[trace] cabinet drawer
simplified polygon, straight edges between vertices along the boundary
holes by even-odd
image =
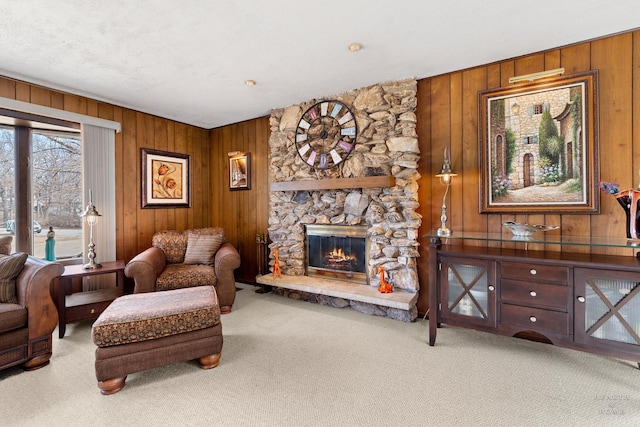
[[[501,304],[501,323],[510,324],[524,327],[528,330],[537,331],[546,331],[565,335],[569,333],[569,317],[567,313],[563,312],[534,308],[508,304]]]
[[[79,321],[88,320],[92,320],[97,319],[102,312],[110,305],[111,301],[104,301],[85,305],[67,307],[65,311],[66,315],[66,323],[74,323]]]
[[[531,305],[550,307],[567,311],[568,291],[568,287],[566,286],[533,282],[518,281],[507,279],[502,279],[500,283],[500,288],[501,300]]]
[[[524,280],[547,281],[567,284],[568,281],[569,273],[569,268],[564,266],[555,266],[536,264],[512,262],[501,262],[501,277],[502,277]]]

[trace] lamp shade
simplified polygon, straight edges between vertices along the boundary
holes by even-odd
[[[101,216],[96,209],[92,204],[87,205],[87,206],[85,210],[80,216],[84,218],[89,225],[95,225],[97,222],[99,217]]]
[[[451,176],[449,177],[457,176],[457,174],[452,172],[451,168],[449,164],[445,164],[447,165],[443,165],[443,167],[440,173],[436,174],[436,177],[442,177]]]
[[[443,178],[447,180],[451,177],[457,176],[457,174],[452,172],[449,155],[448,147],[445,147],[444,152],[444,158],[442,168],[440,172],[434,176],[438,177]]]
[[[91,226],[95,225],[97,222],[99,217],[101,216],[96,209],[92,202],[92,192],[93,191],[89,190],[89,202],[84,211],[80,216],[86,219],[87,224]]]

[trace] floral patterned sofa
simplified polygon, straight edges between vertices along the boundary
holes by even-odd
[[[125,267],[125,275],[135,281],[134,293],[159,291],[207,285],[213,285],[216,290],[221,313],[230,313],[234,302],[236,291],[234,272],[240,265],[240,255],[234,247],[226,241],[223,229],[218,227],[192,229],[181,232],[173,230],[157,232],[152,236],[152,246],[136,256]]]

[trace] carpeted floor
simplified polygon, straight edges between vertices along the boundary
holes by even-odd
[[[256,294],[252,286],[241,284],[233,312],[222,317],[225,342],[219,367],[202,371],[195,362],[181,363],[130,375],[125,388],[113,396],[102,396],[97,389],[93,368],[94,359],[89,322],[68,325],[66,338],[59,340],[54,332],[54,353],[50,366],[28,373],[16,367],[0,372],[0,425],[10,426],[440,426],[640,426],[640,371],[632,363],[522,340],[450,327],[441,328],[435,348],[427,345],[427,321],[409,323],[361,314],[352,310],[327,307],[266,294]]]

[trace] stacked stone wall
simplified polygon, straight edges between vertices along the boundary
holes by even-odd
[[[395,186],[388,188],[363,188],[309,191],[276,191],[270,193],[269,235],[272,242],[269,249],[278,249],[281,272],[287,275],[304,275],[304,226],[308,224],[367,225],[370,240],[368,274],[370,286],[379,286],[378,266],[383,266],[388,279],[396,289],[417,293],[419,287],[416,262],[418,256],[418,229],[421,224],[421,217],[416,211],[418,207],[418,164],[420,157],[416,128],[417,83],[414,79],[375,85],[324,99],[335,99],[349,106],[356,117],[358,132],[356,146],[347,159],[333,169],[317,170],[308,166],[298,155],[294,142],[295,130],[302,113],[321,100],[315,99],[301,104],[273,110],[271,114],[270,161],[271,182],[281,182],[376,176],[395,176]]]

